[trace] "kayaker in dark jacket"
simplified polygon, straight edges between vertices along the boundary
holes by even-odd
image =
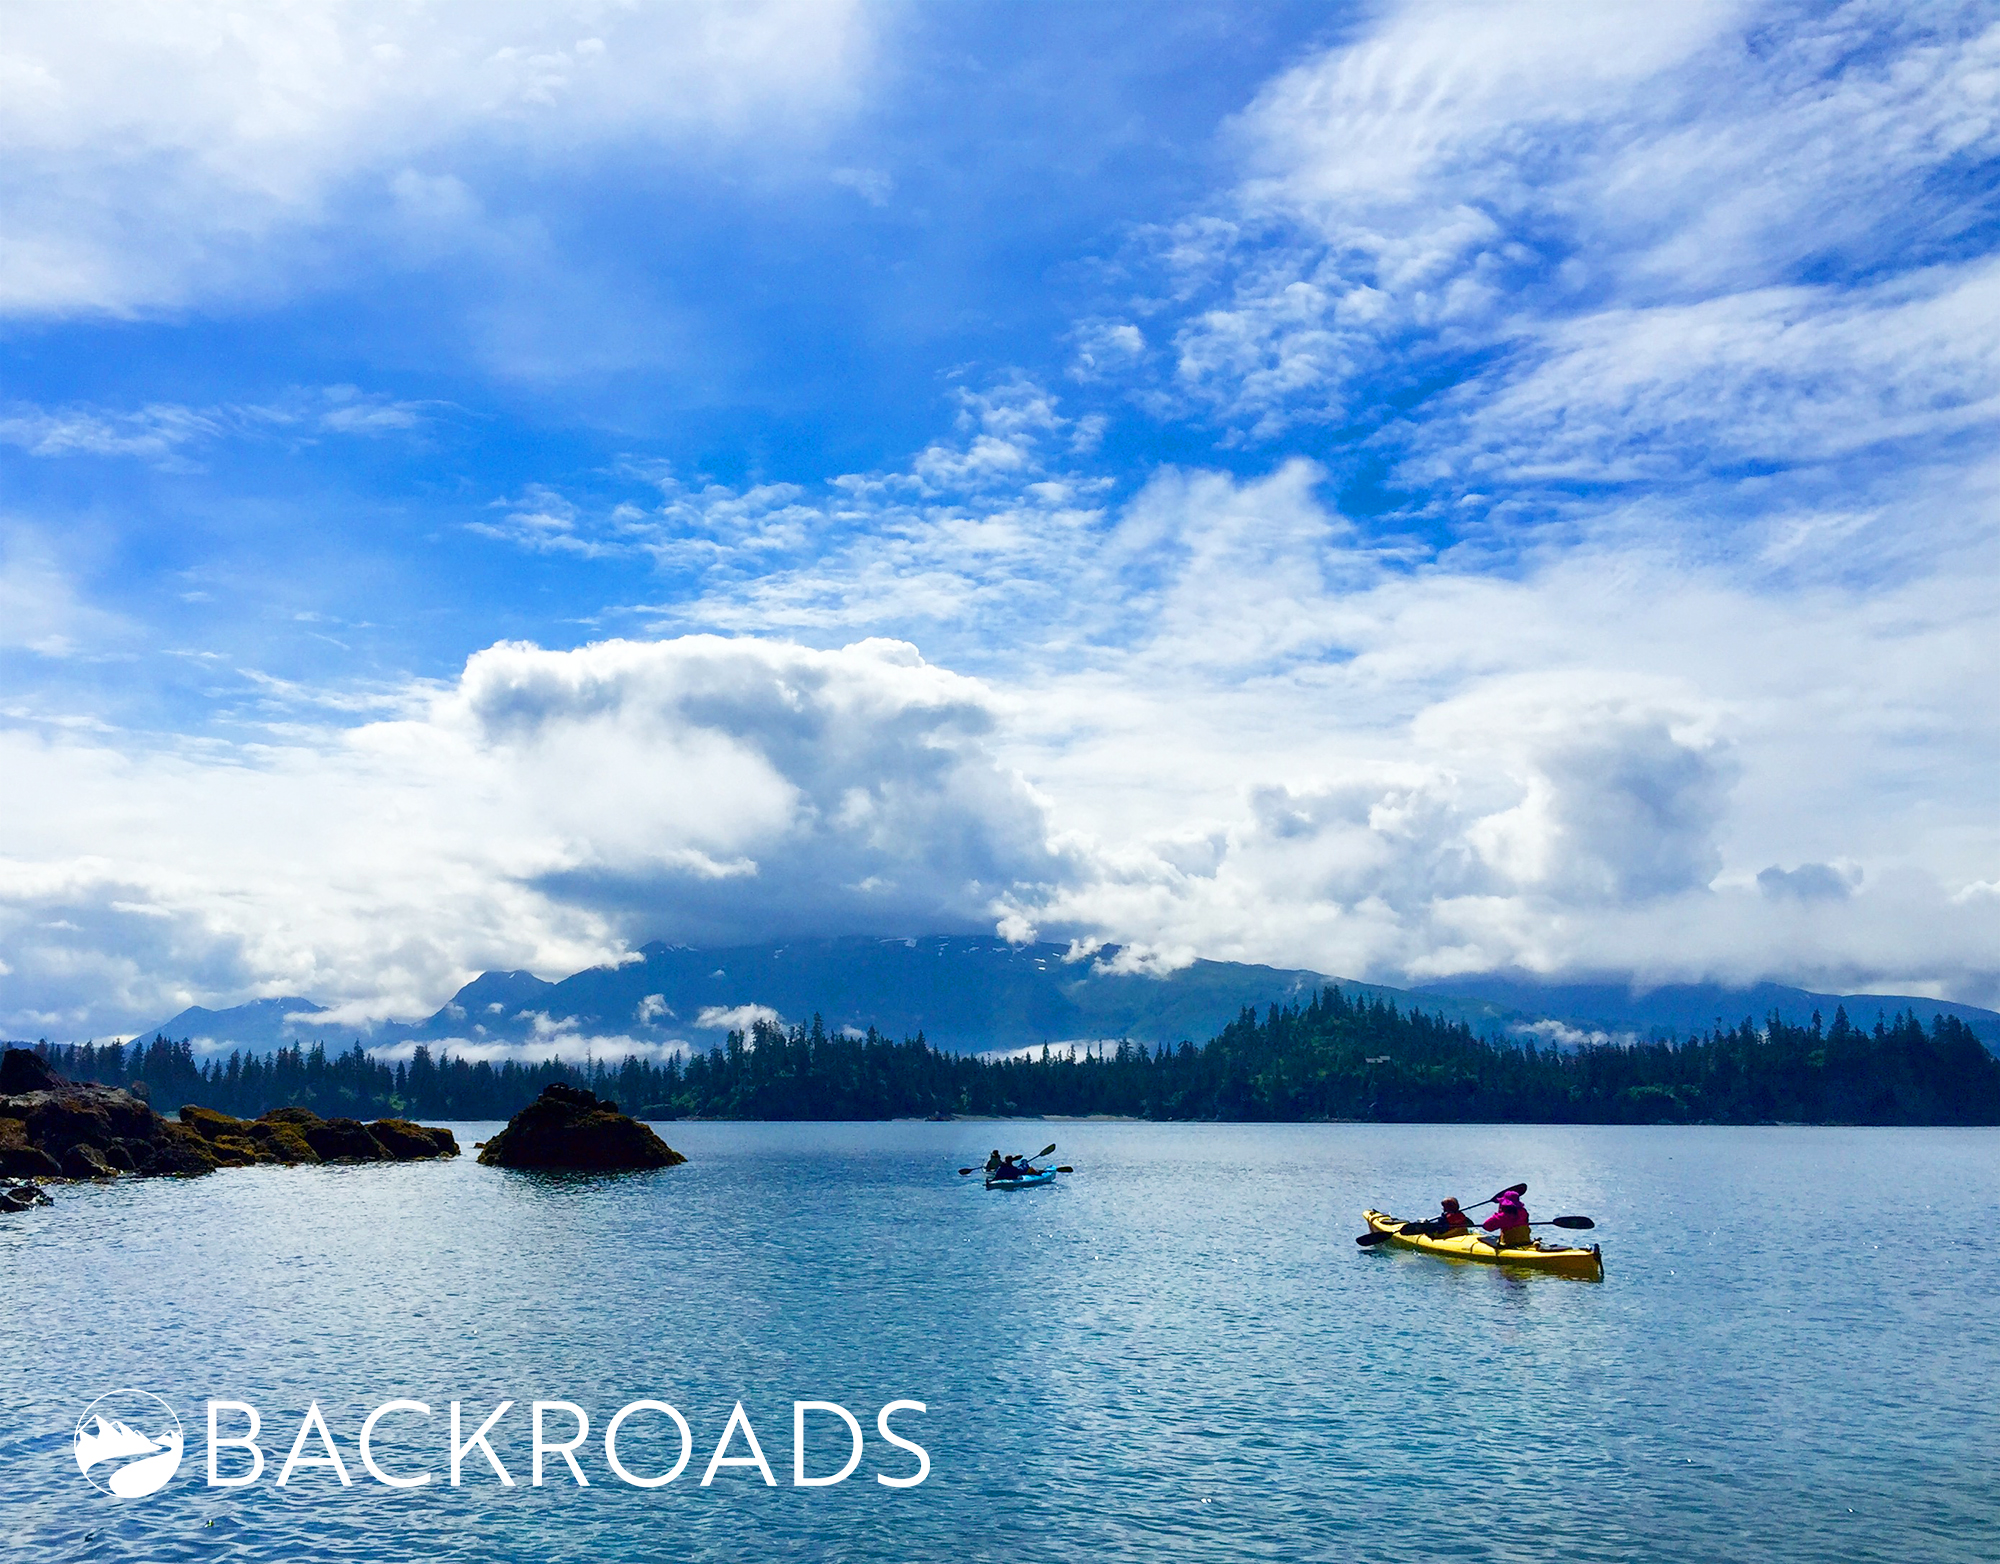
[[[1498,1199],[1495,1212],[1484,1221],[1483,1228],[1498,1235],[1497,1244],[1502,1247],[1520,1247],[1529,1245],[1532,1241],[1529,1213],[1519,1196],[1510,1191],[1502,1194]]]
[[[1454,1197],[1446,1197],[1441,1203],[1441,1213],[1428,1224],[1436,1237],[1456,1237],[1468,1232],[1471,1226],[1469,1219],[1460,1207],[1459,1201]]]
[[[990,1152],[983,1169],[988,1177],[995,1176],[1003,1164],[1004,1160],[996,1148]]]

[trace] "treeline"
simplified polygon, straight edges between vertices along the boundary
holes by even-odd
[[[707,1052],[666,1060],[475,1062],[419,1047],[410,1061],[386,1063],[359,1046],[330,1054],[323,1045],[199,1060],[186,1041],[38,1047],[54,1068],[69,1077],[137,1087],[163,1108],[191,1102],[241,1116],[295,1104],[332,1118],[506,1119],[556,1080],[587,1087],[646,1117],[796,1120],[976,1115],[1121,1115],[1162,1120],[1451,1122],[2000,1125],[2000,1065],[1962,1021],[1940,1014],[1928,1028],[1908,1013],[1860,1029],[1840,1009],[1829,1025],[1745,1021],[1684,1040],[1565,1051],[1484,1041],[1463,1024],[1326,989],[1307,1004],[1245,1012],[1207,1045],[1152,1049],[1127,1043],[1092,1056],[1054,1050],[998,1060],[944,1053],[924,1040],[829,1032],[820,1019],[786,1029],[762,1022]]]

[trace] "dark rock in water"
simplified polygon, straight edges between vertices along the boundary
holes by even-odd
[[[556,1083],[510,1120],[506,1128],[489,1140],[477,1159],[484,1165],[524,1169],[599,1171],[639,1170],[674,1166],[686,1161],[645,1125],[619,1112],[617,1102],[600,1100],[589,1090]]]
[[[79,1180],[115,1177],[115,1171],[97,1148],[87,1143],[80,1142],[71,1146],[62,1154],[61,1163],[64,1176]]]
[[[391,1160],[389,1153],[369,1132],[365,1125],[352,1118],[336,1117],[316,1125],[299,1127],[304,1139],[323,1162],[361,1162]]]
[[[0,1096],[15,1096],[32,1092],[52,1090],[63,1084],[62,1078],[55,1074],[39,1056],[29,1049],[8,1048],[0,1058]]]
[[[201,1138],[180,1125],[164,1120],[143,1100],[124,1090],[92,1083],[70,1082],[50,1072],[40,1058],[23,1050],[9,1050],[2,1064],[9,1084],[31,1084],[30,1090],[0,1094],[0,1177],[103,1178],[126,1172],[146,1176],[199,1174],[212,1170],[219,1162]]]
[[[52,1204],[50,1198],[39,1186],[32,1184],[22,1184],[10,1189],[0,1189],[0,1213],[10,1214],[30,1209],[34,1206]]]
[[[384,1119],[371,1122],[366,1129],[395,1159],[407,1160],[435,1157],[454,1157],[460,1154],[460,1149],[451,1131],[440,1127],[423,1126],[403,1119]]]
[[[55,1159],[27,1140],[25,1120],[0,1115],[0,1176],[16,1178],[45,1177],[61,1177],[61,1168]]]
[[[102,1179],[124,1174],[147,1176],[202,1174],[224,1166],[406,1160],[459,1155],[450,1131],[385,1119],[372,1128],[348,1117],[325,1120],[303,1108],[282,1108],[250,1122],[192,1105],[181,1108],[178,1123],[162,1118],[145,1100],[128,1091],[87,1082],[70,1082],[50,1072],[40,1057],[26,1050],[7,1050],[3,1063],[6,1082],[30,1088],[0,1094],[0,1177]],[[20,1210],[21,1189],[0,1192],[0,1211]]]
[[[387,1118],[368,1126],[348,1117],[325,1120],[306,1108],[279,1108],[249,1122],[191,1104],[180,1109],[181,1123],[202,1137],[222,1165],[341,1163],[414,1160],[456,1156],[460,1151],[450,1131]]]

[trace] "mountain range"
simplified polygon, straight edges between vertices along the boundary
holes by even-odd
[[[821,1014],[830,1028],[876,1029],[895,1038],[923,1032],[931,1043],[955,1051],[986,1052],[1127,1038],[1148,1045],[1207,1040],[1249,1006],[1298,1001],[1324,985],[1465,1021],[1479,1034],[1560,1045],[1677,1036],[1775,1012],[1798,1024],[1843,1006],[1858,1025],[1907,1009],[1926,1022],[1939,1013],[1958,1016],[2000,1053],[2000,1012],[1914,996],[1829,994],[1783,986],[1548,984],[1517,973],[1468,977],[1407,989],[1360,983],[1307,970],[1204,960],[1162,975],[1120,968],[1116,946],[1078,958],[1056,943],[1013,945],[991,937],[900,938],[846,937],[703,949],[652,942],[621,964],[591,968],[552,983],[524,970],[484,972],[427,1019],[360,1026],[319,1021],[325,1008],[306,998],[268,998],[221,1010],[191,1007],[140,1034],[192,1039],[202,1052],[358,1040],[372,1049],[421,1044],[462,1052],[511,1051],[526,1045],[652,1052],[683,1044],[706,1048],[760,1016],[793,1022]]]

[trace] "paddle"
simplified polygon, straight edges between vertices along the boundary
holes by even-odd
[[[1580,1216],[1564,1216],[1553,1219],[1525,1224],[1531,1227],[1555,1226],[1584,1231],[1595,1227],[1593,1219]],[[1447,1235],[1435,1222],[1405,1224],[1399,1230],[1399,1236],[1424,1236],[1436,1238]],[[1470,1228],[1459,1231],[1471,1232]]]

